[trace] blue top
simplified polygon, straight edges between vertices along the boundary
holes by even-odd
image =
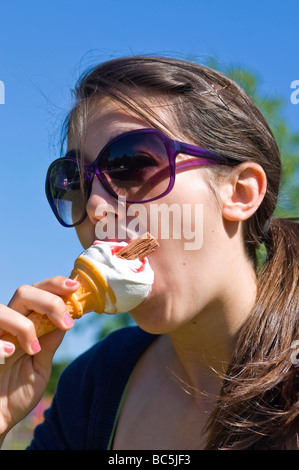
[[[36,428],[33,440],[28,450],[107,450],[111,444],[122,396],[134,367],[144,351],[149,346],[156,336],[145,332],[136,326],[121,329],[113,333],[80,356],[66,368],[62,374],[50,409],[45,412],[45,421]]]

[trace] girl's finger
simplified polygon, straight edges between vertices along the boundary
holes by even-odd
[[[56,276],[46,280],[33,284],[33,286],[58,295],[66,295],[75,292],[79,287],[79,283],[72,279],[66,277],[60,276]]]
[[[15,336],[22,347],[24,351],[31,355],[38,353],[41,349],[39,342],[36,336],[36,333],[34,325],[31,321],[24,316],[10,308],[4,305],[0,305],[0,323],[2,330],[9,333],[13,336]],[[2,341],[2,347],[5,342],[6,346],[6,354],[8,354],[9,347],[9,343]],[[13,354],[14,350],[10,353]]]
[[[1,365],[2,361],[11,356],[12,356],[15,351],[16,348],[14,344],[9,342],[3,341],[0,340],[0,363]]]

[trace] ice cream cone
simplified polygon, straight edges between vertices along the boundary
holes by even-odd
[[[78,319],[84,314],[92,311],[98,313],[104,313],[106,303],[114,305],[116,302],[116,298],[115,294],[105,278],[92,260],[82,253],[75,261],[73,269],[69,278],[79,281],[80,286],[76,292],[70,295],[62,297],[67,307],[69,313],[74,319]],[[158,245],[157,241],[148,233],[118,250],[115,254],[118,258],[129,259],[142,259],[154,250]],[[57,328],[47,316],[36,312],[31,312],[27,317],[34,323],[36,332],[38,338]],[[0,339],[14,344],[18,347],[19,343],[17,338],[11,334],[7,334]]]
[[[74,293],[70,295],[62,297],[67,307],[70,314],[74,319],[78,319],[84,314],[93,311],[97,313],[103,313],[105,304],[105,296],[107,295],[114,301],[114,293],[98,270],[97,272],[89,259],[79,256],[76,260],[70,278],[76,280],[80,283],[79,289]],[[32,312],[27,316],[34,324],[38,338],[57,328],[47,316],[36,312]],[[1,340],[8,341],[19,347],[18,339],[14,335],[7,334],[1,338]]]
[[[89,259],[83,256],[79,256],[75,261],[74,268],[69,278],[76,280],[80,283],[80,287],[74,294],[63,297],[63,299],[67,306],[69,312],[73,318],[80,318],[85,313],[93,311],[97,313],[103,313],[105,304],[105,296],[108,295],[112,301],[115,301],[114,293],[105,279]]]

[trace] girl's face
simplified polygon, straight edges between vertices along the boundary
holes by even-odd
[[[155,274],[155,281],[151,292],[146,300],[130,313],[136,323],[145,330],[154,333],[167,333],[194,319],[198,312],[215,302],[220,295],[223,277],[228,276],[228,261],[229,253],[225,246],[228,237],[223,224],[219,208],[205,178],[205,167],[193,166],[183,170],[177,169],[174,188],[168,195],[155,201],[143,204],[142,219],[137,227],[137,216],[141,214],[128,215],[127,208],[118,205],[118,201],[107,192],[96,177],[94,178],[91,194],[87,204],[87,218],[76,228],[78,236],[84,248],[89,247],[98,236],[108,219],[104,217],[105,213],[114,214],[116,233],[114,239],[118,240],[117,227],[122,227],[122,231],[135,226],[140,233],[150,231],[159,241],[159,248],[148,257]],[[110,101],[102,100],[90,111],[83,148],[86,163],[92,162],[106,143],[114,137],[131,130],[150,127],[147,123]],[[185,140],[174,128],[173,138]],[[160,116],[170,121],[166,111],[161,109]],[[75,148],[71,136],[68,143],[68,150]],[[183,159],[192,157],[178,156],[177,165]],[[130,241],[130,232],[126,236],[126,241]],[[160,217],[157,234],[157,217]]]

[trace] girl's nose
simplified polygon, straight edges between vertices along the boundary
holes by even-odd
[[[109,213],[110,214],[114,214],[115,217],[117,217],[118,206],[117,199],[113,198],[105,189],[100,182],[97,177],[94,177],[91,193],[89,198],[87,202],[86,208],[87,214],[91,222],[95,225],[100,221],[107,217]]]
[[[126,206],[124,200],[114,198],[108,193],[97,178],[95,176],[93,183],[91,193],[86,206],[86,211],[91,222],[95,227],[95,234],[98,239],[105,240],[127,240],[127,229]]]

